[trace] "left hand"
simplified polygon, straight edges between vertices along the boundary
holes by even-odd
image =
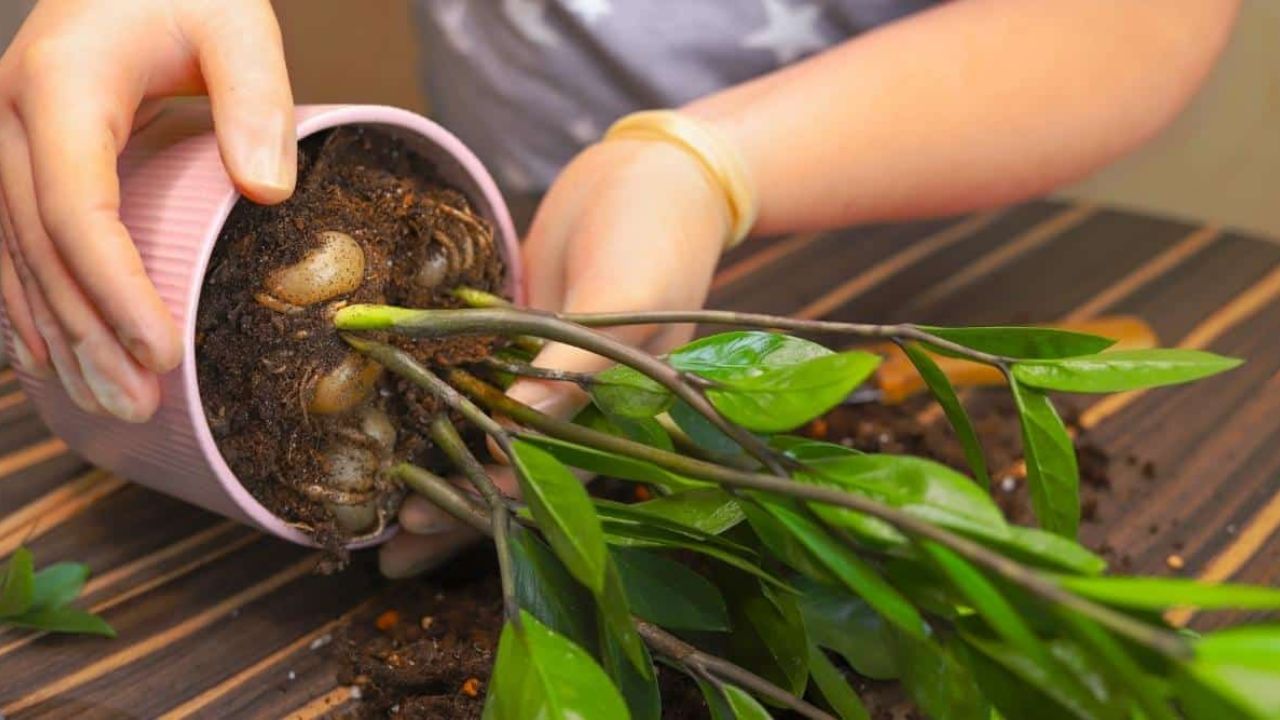
[[[723,191],[711,181],[695,159],[674,145],[653,141],[612,140],[586,148],[560,174],[541,203],[523,247],[529,303],[533,308],[566,312],[598,312],[688,309],[702,307],[731,222]],[[403,532],[381,548],[381,570],[390,577],[404,577],[431,570],[474,539],[474,533],[419,496],[409,496],[399,515]],[[564,383],[524,379],[512,386],[509,395],[548,414],[568,419],[588,401],[580,389]],[[692,326],[634,326],[611,331],[614,336],[658,355],[690,339]],[[579,372],[596,372],[611,364],[603,358],[565,345],[551,344],[541,352],[534,364]],[[513,493],[516,484],[509,468],[495,468],[492,474],[506,492]]]

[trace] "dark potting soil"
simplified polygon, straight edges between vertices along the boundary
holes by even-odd
[[[353,620],[341,645],[339,681],[360,687],[362,700],[346,710],[354,718],[480,718],[502,617],[500,591],[490,546],[476,547],[431,577],[402,582]],[[966,470],[963,452],[943,417],[922,424],[921,417],[933,404],[919,398],[899,407],[864,405],[839,408],[806,428],[804,434],[868,451],[920,455]],[[1005,393],[975,392],[967,403],[983,444],[993,478],[992,494],[1011,521],[1030,522],[1016,413]],[[1091,444],[1067,409],[1063,415],[1076,432],[1082,477],[1082,497],[1087,509],[1105,503],[1110,493],[1110,461],[1105,451]],[[867,680],[845,670],[875,720],[911,720],[922,718],[898,683]],[[697,687],[683,675],[659,665],[664,719],[701,720],[709,716]],[[603,478],[592,484],[593,493],[636,500],[636,486]],[[1108,548],[1094,548],[1106,555],[1115,555]],[[775,718],[794,717],[776,711]]]
[[[382,466],[405,459],[437,468],[423,429],[439,408],[432,398],[388,373],[382,373],[367,398],[350,411],[322,416],[307,408],[319,381],[353,355],[331,326],[331,312],[346,303],[386,303],[414,307],[453,307],[460,304],[446,292],[459,284],[500,293],[505,269],[490,226],[474,214],[469,199],[441,184],[431,164],[390,135],[374,129],[344,128],[308,138],[300,145],[298,190],[282,205],[265,207],[241,199],[227,222],[206,274],[197,320],[196,348],[199,383],[207,420],[224,459],[249,491],[270,509],[336,549],[348,533],[339,529],[328,507],[374,501],[382,524],[397,508],[401,491],[385,479],[334,495],[330,473],[335,442],[366,449],[378,447],[375,457]],[[364,253],[364,276],[356,289],[305,307],[294,307],[265,296],[264,286],[276,270],[294,265],[321,246],[324,232],[347,233]],[[389,339],[428,365],[445,366],[471,362],[490,354],[497,341],[483,336],[436,340]],[[395,437],[391,442],[362,424],[367,412],[376,415]]]

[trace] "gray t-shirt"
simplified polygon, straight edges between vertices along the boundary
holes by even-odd
[[[423,52],[427,89],[435,117],[468,144],[492,171],[507,194],[525,198],[543,192],[560,169],[582,148],[595,140],[616,118],[636,110],[675,106],[779,68],[871,28],[935,4],[936,0],[415,0],[424,35]]]

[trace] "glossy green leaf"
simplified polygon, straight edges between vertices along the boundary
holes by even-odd
[[[853,351],[817,357],[798,364],[765,369],[753,374],[718,378],[714,387],[706,391],[708,399],[727,419],[749,430],[765,433],[783,432],[804,424],[826,412],[841,402],[853,389],[866,380],[880,363],[880,358],[872,353]]]
[[[23,614],[31,608],[34,594],[34,559],[32,553],[24,547],[19,547],[12,554],[5,566],[0,585],[0,619]]]
[[[774,592],[754,578],[735,571],[717,571],[714,578],[728,604],[733,632],[728,636],[729,658],[794,694],[803,695],[808,677],[808,635],[795,597],[789,593]]]
[[[996,540],[991,543],[1015,559],[1038,566],[1085,575],[1097,575],[1106,570],[1107,561],[1072,539],[1034,528],[1015,525],[1008,525],[1009,537],[1004,540]]]
[[[786,525],[760,504],[756,503],[744,503],[742,506],[754,534],[768,554],[796,572],[802,577],[814,579],[831,584],[840,584],[839,580],[827,569]]]
[[[674,449],[671,438],[658,421],[652,418],[631,418],[605,414],[594,405],[587,405],[574,418],[574,423],[608,434],[642,443],[650,446],[669,451]]]
[[[1195,642],[1195,658],[1187,665],[1186,672],[1199,683],[1219,696],[1244,716],[1255,718],[1280,718],[1280,625],[1266,625],[1231,628],[1206,635]],[[1187,697],[1181,683],[1175,685],[1182,696]],[[1193,717],[1210,717],[1202,714]],[[1205,704],[1201,700],[1196,707]]]
[[[626,480],[657,485],[673,489],[683,489],[708,486],[707,484],[692,480],[667,471],[651,463],[566,441],[539,435],[527,435],[521,441],[544,450],[562,463],[600,475]]]
[[[1151,720],[1178,720],[1178,717],[1161,687],[1146,672],[1124,646],[1094,621],[1076,613],[1062,608],[1055,608],[1055,616],[1091,658],[1094,666],[1098,667],[1108,676],[1115,679],[1116,686],[1129,696],[1145,717]]]
[[[822,441],[800,436],[786,435],[775,435],[769,439],[770,447],[799,462],[812,465],[817,465],[830,460],[842,458],[851,455],[861,455],[863,452],[839,444]]]
[[[840,671],[817,645],[811,645],[809,665],[811,678],[827,706],[833,710],[843,720],[870,720],[869,714],[857,694]]]
[[[661,548],[685,550],[701,554],[755,577],[783,591],[790,591],[790,586],[780,578],[761,567],[758,556],[748,548],[739,549],[733,545],[725,546],[692,539],[688,536],[649,526],[615,523],[606,519],[604,522],[607,542],[613,547],[640,548]]]
[[[548,546],[533,532],[513,523],[510,545],[514,561],[515,594],[520,608],[531,613],[550,629],[585,647],[589,647],[597,635],[594,622],[595,604],[589,593],[574,579]]]
[[[1022,384],[1043,389],[1082,393],[1108,393],[1185,383],[1220,373],[1238,366],[1242,361],[1202,351],[1185,349],[1139,349],[1117,351],[1050,361],[1022,362],[1014,365],[1013,373]]]
[[[984,537],[1005,538],[1008,528],[1002,514],[986,492],[970,479],[941,464],[918,457],[853,453],[810,464],[811,470],[798,471],[795,476],[799,481],[840,488],[870,497],[920,518],[952,529]],[[815,511],[830,522],[856,529],[865,527],[863,516],[855,511],[813,503]]]
[[[633,612],[638,616],[662,627],[679,630],[726,631],[731,629],[727,609],[718,589],[706,578],[684,565],[654,552],[616,548],[612,552]]]
[[[25,613],[17,616],[4,618],[0,623],[28,629],[64,633],[96,635],[115,638],[116,632],[104,619],[92,613],[73,607],[64,605],[32,609]]]
[[[935,542],[926,540],[918,543],[922,550],[948,580],[966,599],[969,604],[1001,638],[1026,655],[1039,661],[1045,660],[1048,656],[1044,645],[1001,592],[972,565],[951,550]]]
[[[633,720],[661,720],[662,710],[661,692],[658,683],[658,677],[648,650],[642,644],[641,648],[645,661],[646,672],[640,672],[628,659],[618,640],[610,633],[604,632],[601,642],[603,649],[601,660],[606,671],[623,696]]]
[[[861,598],[841,588],[802,578],[795,581],[799,591],[798,600],[806,626],[813,642],[840,655],[850,666],[860,674],[873,679],[887,680],[896,678],[900,675],[892,654],[885,650],[893,641],[893,635],[882,617]]]
[[[1075,593],[1097,601],[1117,606],[1140,609],[1161,610],[1173,607],[1190,607],[1206,609],[1280,610],[1280,589],[1260,586],[1211,583],[1192,579],[1153,577],[1080,577],[1064,576],[1057,579],[1059,584]]]
[[[645,677],[653,670],[643,642],[635,628],[629,601],[629,596],[611,552],[606,568],[604,590],[598,597],[598,606],[603,627],[616,642],[635,669]]]
[[[938,337],[972,349],[990,354],[1023,359],[1046,359],[1070,357],[1098,353],[1115,344],[1114,340],[1094,335],[1052,328],[1039,327],[995,326],[990,327],[941,328],[937,327],[921,327],[926,331]],[[949,350],[930,345],[932,349],[942,354],[954,357],[959,355]]]
[[[711,720],[767,720],[771,718],[767,710],[746,692],[735,686],[721,683],[718,688],[701,679],[695,679],[707,703]]]
[[[608,676],[587,652],[564,637],[548,629],[530,613],[521,610],[521,624],[518,628],[509,622],[503,629],[484,711],[485,720],[525,720],[529,718],[565,719],[610,718],[629,719],[630,714],[623,698]]]
[[[1043,664],[1024,655],[1017,650],[1003,643],[970,635],[964,635],[965,643],[968,650],[966,662],[985,695],[1006,718],[1035,717],[1044,720],[1070,720],[1074,718],[1099,719],[1123,718],[1119,710],[1107,708],[1095,697],[1064,685],[1051,676]]]
[[[64,606],[74,600],[80,593],[89,575],[89,568],[82,563],[60,562],[46,567],[36,572],[33,581],[33,589],[31,607],[35,609]]]
[[[943,410],[962,446],[967,462],[975,477],[982,486],[989,487],[991,483],[985,456],[979,439],[966,410],[961,403],[951,382],[926,351],[913,343],[908,343],[902,346],[904,351]]]
[[[594,375],[590,388],[590,394],[594,402],[605,414],[631,418],[651,418],[666,411],[671,405],[673,397],[669,390],[649,377],[628,366],[617,365]]]
[[[682,400],[677,400],[672,406],[668,414],[677,427],[699,448],[715,458],[738,458],[747,457],[740,445]]]
[[[940,720],[990,720],[990,708],[965,660],[964,650],[950,639],[943,639],[924,641],[901,636],[895,648],[898,664],[903,670],[903,682],[911,696],[928,717]]]
[[[599,596],[603,591],[608,554],[600,521],[585,489],[568,468],[547,451],[522,440],[513,442],[514,462],[522,494],[539,526],[556,554],[576,579]]]
[[[1039,391],[1024,387],[1016,381],[1010,384],[1020,418],[1028,484],[1033,507],[1041,526],[1045,529],[1068,538],[1075,538],[1080,520],[1079,475],[1074,446],[1066,428],[1048,397]]]
[[[660,517],[687,527],[692,527],[714,535],[720,535],[742,522],[745,516],[737,500],[719,487],[682,491],[630,506],[633,510]]]
[[[831,350],[811,341],[783,334],[759,331],[732,331],[700,338],[671,352],[665,359],[672,367],[716,381],[759,374],[770,368],[793,366],[817,357],[833,355]]]
[[[791,531],[794,535],[831,574],[870,605],[888,622],[907,634],[922,639],[927,636],[928,628],[923,618],[909,600],[882,578],[875,569],[846,546],[833,538],[827,530],[811,520],[794,504],[759,496],[762,505]]]

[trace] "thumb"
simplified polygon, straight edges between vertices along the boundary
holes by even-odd
[[[192,14],[184,32],[193,42],[211,103],[215,129],[223,162],[236,185],[248,198],[261,203],[276,203],[287,199],[293,192],[297,174],[296,135],[292,97],[279,27],[268,0],[234,0],[205,6],[206,12]]]

